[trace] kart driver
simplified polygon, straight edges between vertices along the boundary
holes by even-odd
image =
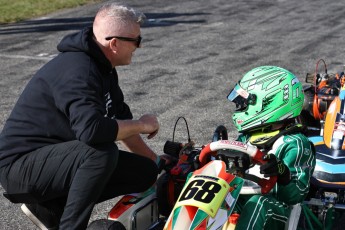
[[[145,143],[140,134],[147,134],[150,139],[158,132],[159,124],[155,115],[147,114],[135,120],[128,105],[124,101],[124,96],[118,82],[118,77],[115,67],[129,64],[136,49],[141,47],[140,25],[146,16],[131,8],[113,3],[106,3],[97,13],[92,26],[65,37],[57,46],[60,54],[41,68],[29,82],[19,98],[1,133],[0,140],[0,183],[7,193],[3,194],[13,203],[23,203],[22,210],[32,221],[42,229],[86,229],[94,204],[125,194],[143,192],[153,185],[157,177],[158,171],[156,164],[158,157]],[[120,150],[114,141],[121,141],[130,152]]]
[[[240,133],[238,139],[248,144],[257,146],[262,152],[266,153],[264,159],[268,162],[260,167],[260,173],[266,177],[273,176],[278,176],[277,184],[269,195],[254,195],[250,197],[240,197],[239,200],[245,203],[238,202],[237,211],[241,213],[235,228],[239,230],[252,229],[284,229],[286,223],[290,214],[290,206],[302,202],[307,196],[309,189],[309,183],[315,167],[315,151],[313,145],[303,133],[303,127],[298,119],[302,109],[304,98],[301,84],[295,75],[283,68],[272,66],[261,66],[250,71],[234,86],[227,98],[237,106],[232,118],[235,126]]]

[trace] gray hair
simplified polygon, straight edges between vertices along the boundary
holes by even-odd
[[[104,17],[111,17],[124,24],[125,25],[129,23],[137,23],[141,26],[143,24],[146,18],[146,17],[142,12],[134,10],[134,9],[129,7],[125,5],[112,2],[113,3],[107,3],[102,6],[98,11],[97,15]]]

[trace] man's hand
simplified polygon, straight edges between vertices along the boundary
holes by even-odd
[[[123,140],[127,139],[132,136],[142,134],[149,134],[147,138],[151,138],[154,137],[157,133],[159,129],[159,124],[157,119],[155,115],[147,114],[141,117],[137,120],[116,120],[118,125],[118,130],[116,138],[117,142],[119,140]]]
[[[144,129],[143,130],[141,133],[144,134],[149,134],[148,137],[148,139],[150,139],[154,137],[158,132],[159,128],[159,124],[156,116],[154,115],[148,114],[146,114],[139,118],[139,119],[143,124]]]
[[[260,166],[260,173],[262,174],[266,177],[274,176],[278,176],[278,183],[283,185],[287,185],[290,181],[291,180],[290,175],[290,171],[288,167],[280,160],[276,158],[277,157],[273,154],[268,154],[263,157],[263,161],[264,160],[268,162]]]

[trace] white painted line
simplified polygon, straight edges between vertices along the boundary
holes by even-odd
[[[42,60],[50,60],[55,56],[57,55],[52,55],[48,57],[38,56],[34,56],[18,55],[12,55],[0,54],[0,57],[8,58],[21,59],[27,59]]]

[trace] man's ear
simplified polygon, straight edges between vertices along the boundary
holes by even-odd
[[[116,53],[118,48],[117,40],[116,39],[112,39],[109,44],[109,47],[112,51]]]

